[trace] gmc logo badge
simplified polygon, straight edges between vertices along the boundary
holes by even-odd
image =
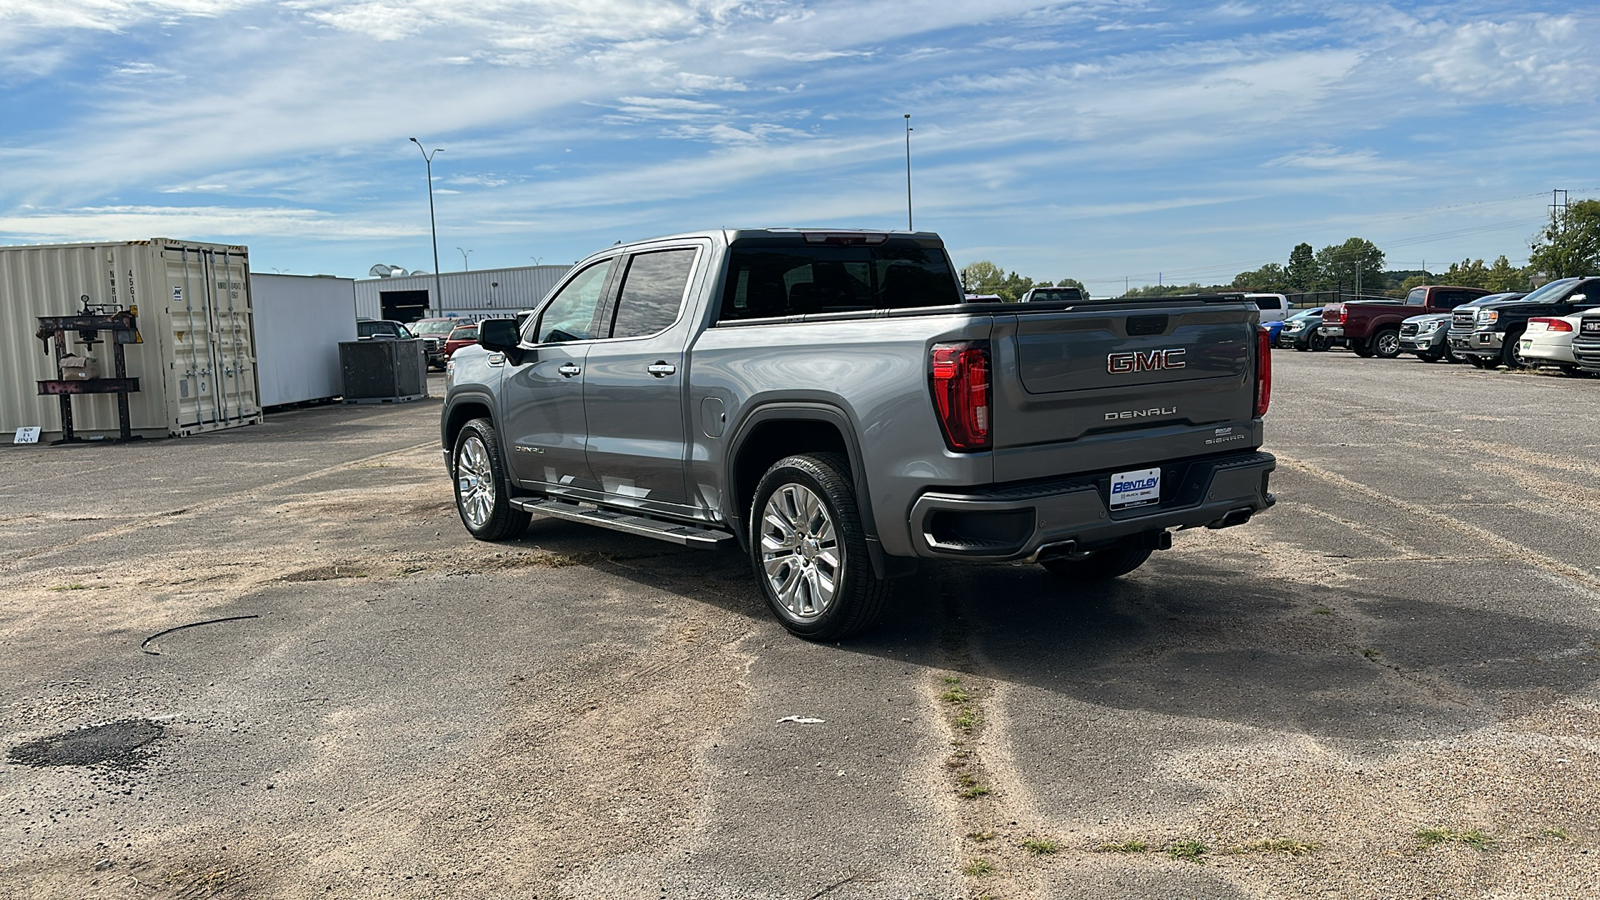
[[[1115,353],[1109,354],[1107,358],[1107,371],[1112,374],[1129,373],[1184,368],[1185,348]]]

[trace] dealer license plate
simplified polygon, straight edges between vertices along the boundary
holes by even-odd
[[[1113,510],[1157,503],[1160,498],[1160,488],[1161,470],[1157,468],[1140,470],[1113,474],[1111,478],[1109,507]]]

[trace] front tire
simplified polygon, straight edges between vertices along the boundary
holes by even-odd
[[[769,468],[757,486],[750,514],[750,546],[753,571],[770,608],[783,626],[794,635],[812,641],[836,641],[857,633],[876,622],[887,600],[891,585],[874,574],[846,460],[835,454],[819,453],[785,457]]]
[[[1315,332],[1308,338],[1308,343],[1309,349],[1313,352],[1320,352],[1328,350],[1330,346],[1330,339],[1319,332]]]
[[[1521,332],[1513,334],[1507,334],[1503,340],[1501,358],[1500,363],[1511,369],[1518,369],[1530,367],[1529,362],[1521,355],[1519,347]]]
[[[489,419],[479,418],[468,422],[457,435],[451,458],[457,510],[464,525],[473,537],[486,541],[502,541],[520,536],[526,529],[531,517],[529,513],[510,505],[509,482],[504,469],[497,433]]]
[[[1083,582],[1103,581],[1130,573],[1141,566],[1152,555],[1152,549],[1145,547],[1112,548],[1044,560],[1040,564],[1052,574],[1065,579]]]

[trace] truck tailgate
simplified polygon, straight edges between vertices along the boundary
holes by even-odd
[[[1019,481],[1065,471],[1084,472],[1259,447],[1259,429],[1253,426],[1258,311],[1251,303],[1200,301],[1104,305],[996,317],[990,344],[995,357],[994,398],[994,477],[997,482]]]

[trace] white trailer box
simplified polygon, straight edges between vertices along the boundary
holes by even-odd
[[[340,341],[357,341],[354,281],[347,278],[250,273],[261,403],[264,408],[329,399],[341,395]]]
[[[146,437],[194,434],[261,422],[247,251],[243,246],[197,243],[158,238],[142,241],[0,247],[0,434],[38,425],[47,439],[61,436],[58,397],[38,395],[38,382],[57,379],[56,363],[48,347],[36,337],[39,316],[65,316],[80,312],[85,304],[136,309],[140,342],[124,345],[128,377],[139,378],[139,392],[129,394],[131,432]],[[71,398],[74,428],[79,437],[116,437],[119,431],[116,394],[85,394]],[[96,358],[101,375],[114,371],[111,343],[82,346],[77,334],[68,334],[68,351]]]

